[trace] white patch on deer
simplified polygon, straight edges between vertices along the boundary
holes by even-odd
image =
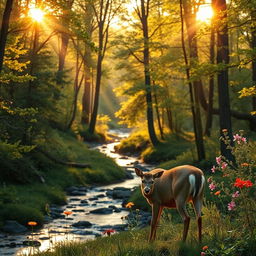
[[[193,197],[194,197],[196,192],[195,181],[195,175],[194,174],[190,174],[189,177],[189,182],[191,186],[190,187],[190,196],[192,193],[193,191]]]
[[[203,176],[201,176],[201,185],[199,191],[198,195],[199,193],[200,195],[204,186],[205,181],[205,177]]]

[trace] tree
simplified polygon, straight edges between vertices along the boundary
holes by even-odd
[[[214,0],[214,5],[216,13],[216,21],[217,43],[217,64],[224,66],[219,72],[217,76],[218,88],[219,113],[220,136],[224,136],[224,131],[227,130],[229,138],[232,138],[232,134],[231,113],[230,109],[229,88],[228,68],[229,60],[229,43],[228,34],[227,11],[227,6],[225,0]],[[233,160],[232,154],[223,141],[221,139],[221,144],[220,148],[221,150],[221,154],[229,160]]]
[[[70,33],[69,29],[71,17],[71,11],[74,1],[75,0],[63,0],[61,4],[62,10],[62,14],[60,18],[61,29],[60,33],[61,41],[59,53],[58,57],[59,59],[57,74],[58,77],[57,78],[58,83],[62,83],[65,60],[67,52],[69,40],[70,38]]]
[[[84,58],[84,72],[85,76],[84,83],[84,89],[82,99],[82,112],[81,123],[87,125],[89,124],[92,110],[93,94],[92,95],[93,87],[93,82],[92,75],[93,71],[92,60],[92,46],[87,43],[85,43]],[[92,36],[94,29],[95,31],[95,26],[93,16],[93,12],[92,5],[87,1],[81,5],[84,12],[84,19],[85,27],[89,41],[92,41]]]
[[[152,96],[151,80],[150,69],[150,64],[149,37],[148,20],[150,8],[150,0],[140,0],[140,7],[137,3],[135,10],[141,22],[141,26],[143,34],[143,40],[144,44],[143,51],[143,55],[144,75],[146,91],[147,113],[147,121],[149,136],[152,144],[155,146],[160,143],[156,135],[154,125],[153,109]]]
[[[98,108],[102,74],[102,65],[107,48],[109,37],[109,30],[111,22],[120,9],[122,5],[122,0],[100,0],[92,1],[94,0],[89,0],[89,4],[91,5],[96,20],[98,32],[97,41],[98,39],[97,52],[96,77],[95,92],[92,113],[88,131],[92,134],[94,133],[97,119]]]
[[[5,51],[6,43],[8,32],[9,25],[10,21],[10,18],[12,10],[13,0],[7,0],[6,3],[4,12],[2,20],[1,30],[0,35],[0,73],[2,70],[3,64]]]
[[[205,151],[204,147],[202,125],[200,109],[199,88],[201,81],[196,80],[192,82],[189,80],[191,79],[190,74],[191,72],[189,67],[192,67],[198,60],[197,36],[196,27],[196,16],[197,8],[196,6],[192,6],[192,2],[190,0],[186,0],[181,3],[181,11],[182,33],[182,42],[185,62],[186,68],[187,79],[189,84],[189,89],[191,101],[191,105],[193,120],[194,129],[198,158],[199,161],[205,159]],[[188,38],[189,54],[189,58],[190,62],[189,64],[185,48],[184,39],[183,18],[182,5],[184,9],[184,18],[187,30]]]

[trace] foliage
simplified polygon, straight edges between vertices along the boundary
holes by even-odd
[[[221,193],[217,195],[223,203],[221,206],[221,212],[224,213],[230,212],[230,216],[234,218],[236,223],[236,228],[242,233],[244,233],[240,230],[246,230],[247,235],[249,230],[251,238],[253,238],[256,232],[255,225],[256,227],[254,210],[256,205],[254,199],[256,191],[255,188],[255,182],[256,178],[255,173],[255,163],[252,149],[255,146],[246,140],[242,133],[234,135],[234,138],[228,138],[225,131],[222,139],[231,151],[235,158],[235,162],[230,162],[222,156],[216,157],[217,166],[213,166],[212,171],[213,173],[217,172],[221,172],[222,180],[217,183],[212,176],[208,180],[210,190],[214,192],[218,190]],[[225,204],[226,200],[228,200],[229,204]]]

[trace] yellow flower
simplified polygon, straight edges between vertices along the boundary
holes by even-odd
[[[28,225],[31,226],[36,226],[37,224],[37,222],[33,221],[28,222]]]
[[[216,196],[220,194],[221,192],[222,191],[218,191],[213,194],[216,195]]]
[[[250,165],[247,163],[242,163],[241,166],[244,167],[248,167]]]
[[[132,202],[130,202],[126,204],[125,207],[128,208],[132,208],[133,205],[134,207],[134,203]]]
[[[68,216],[69,215],[70,215],[74,212],[70,211],[64,211],[63,213]]]

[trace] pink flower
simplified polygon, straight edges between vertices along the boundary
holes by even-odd
[[[229,203],[228,204],[228,210],[230,211],[234,210],[234,209],[236,206],[235,202],[233,200]]]
[[[217,157],[216,158],[216,162],[219,166],[221,163],[221,156]]]
[[[239,197],[240,193],[239,195],[239,191],[236,191],[236,192],[232,194],[232,198],[236,198]]]
[[[226,169],[226,168],[228,164],[225,162],[223,162],[221,166],[222,170]]]
[[[207,180],[208,183],[211,183],[212,182],[212,178],[210,176]]]
[[[201,256],[205,256],[207,254],[205,252],[201,252]]]
[[[212,173],[215,173],[216,169],[216,167],[214,165],[211,169]]]
[[[213,182],[209,185],[209,188],[212,192],[216,187],[216,186]]]
[[[233,136],[233,141],[241,142],[239,141],[243,138],[238,134],[234,135]]]
[[[241,140],[243,143],[247,143],[247,139],[244,137],[242,137]]]

